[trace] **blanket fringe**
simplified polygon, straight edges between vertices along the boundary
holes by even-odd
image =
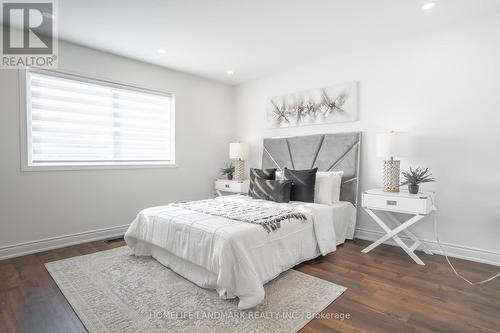
[[[259,224],[269,233],[275,231],[281,227],[281,222],[285,220],[296,219],[303,221],[307,220],[306,216],[292,207],[283,208],[283,207],[264,206],[260,203],[231,201],[222,202],[214,199],[176,203],[170,204],[173,206],[203,213],[211,215],[224,217],[230,219],[248,223]]]

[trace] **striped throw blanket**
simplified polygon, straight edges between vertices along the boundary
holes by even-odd
[[[170,204],[173,206],[182,208],[211,215],[223,217],[247,223],[260,224],[268,233],[277,230],[280,226],[281,221],[288,220],[295,218],[303,221],[307,219],[305,215],[292,207],[280,207],[269,205],[264,205],[258,202],[240,201],[228,201],[212,199],[202,200]]]

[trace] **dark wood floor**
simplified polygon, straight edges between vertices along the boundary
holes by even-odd
[[[325,309],[325,313],[349,316],[349,319],[314,319],[300,332],[500,332],[500,280],[476,288],[467,285],[453,276],[443,257],[420,255],[427,264],[424,268],[415,264],[399,248],[383,245],[369,254],[359,253],[369,242],[356,240],[339,247],[336,253],[301,264],[295,269],[347,287],[346,292]],[[85,329],[44,267],[46,262],[123,246],[123,242],[108,244],[102,241],[88,243],[7,260],[0,261],[0,332],[85,332]],[[458,269],[472,279],[482,279],[498,271],[497,267],[460,260],[454,260]]]

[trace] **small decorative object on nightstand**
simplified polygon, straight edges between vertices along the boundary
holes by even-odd
[[[408,143],[408,138],[406,133],[398,132],[392,132],[388,133],[381,133],[376,135],[376,153],[378,157],[387,158],[390,159],[384,160],[383,175],[383,186],[385,192],[399,192],[400,178],[400,161],[394,158],[397,157],[405,157]]]
[[[386,235],[377,240],[369,246],[362,250],[363,253],[367,253],[391,238],[419,265],[426,265],[414,252],[417,248],[421,247],[426,254],[432,255],[431,250],[417,238],[415,234],[407,229],[422,219],[427,215],[432,213],[436,208],[434,205],[434,193],[430,192],[420,192],[417,194],[411,194],[407,191],[403,191],[394,193],[388,193],[381,189],[374,189],[372,190],[364,191],[362,195],[362,207],[375,222],[385,231]],[[403,223],[390,214],[387,214],[396,226],[393,230],[377,215],[373,211],[375,210],[380,211],[410,214],[413,215],[410,219]],[[410,247],[397,235],[402,232],[414,242]]]
[[[232,159],[236,159],[235,164],[235,175],[234,179],[237,181],[244,181],[244,175],[245,165],[244,161],[248,156],[248,145],[244,143],[230,143],[230,147],[229,158]]]
[[[220,173],[221,171],[221,175],[227,175],[227,179],[230,180],[234,179],[233,178],[233,175],[235,171],[235,168],[233,164],[231,162],[230,165],[225,168],[221,168]]]
[[[219,179],[215,181],[215,189],[216,193],[218,196],[223,195],[224,191],[232,194],[247,194],[249,189],[249,181],[247,180],[241,181]]]
[[[408,185],[408,191],[412,194],[417,194],[419,191],[419,184],[424,183],[430,182],[434,182],[435,180],[429,171],[427,167],[424,171],[418,167],[414,170],[410,166],[410,171],[401,173],[406,180],[399,186]]]

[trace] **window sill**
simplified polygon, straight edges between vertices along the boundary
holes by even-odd
[[[64,164],[31,165],[22,165],[22,172],[53,171],[71,171],[94,170],[110,170],[133,169],[145,169],[172,168],[178,168],[177,164],[167,163],[130,163],[116,164],[104,163],[98,164],[95,163],[91,164],[82,164],[78,165]]]

